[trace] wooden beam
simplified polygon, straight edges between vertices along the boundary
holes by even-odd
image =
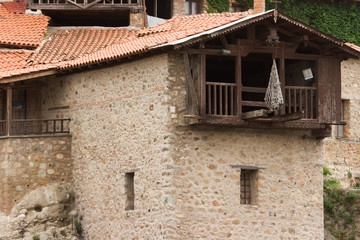
[[[189,61],[188,54],[183,54],[184,61],[185,67],[186,80],[188,85],[189,92],[191,97],[191,102],[192,100],[195,106],[195,114],[198,114],[199,108],[198,94],[196,92],[194,84],[194,81],[191,75],[191,70]]]
[[[220,38],[222,44],[225,49],[228,49],[229,47],[229,46],[226,38],[223,34]]]
[[[27,74],[22,75],[14,77],[10,77],[6,78],[0,80],[0,84],[12,83],[15,82],[19,81],[32,79],[41,77],[45,76],[54,75],[60,72],[57,70],[48,70],[46,71],[38,72]]]
[[[8,86],[6,89],[7,103],[7,113],[6,117],[7,123],[7,128],[6,130],[7,136],[10,136],[11,132],[12,114],[12,86]]]
[[[289,37],[293,38],[297,37],[297,35],[282,28],[277,27],[276,30],[281,33]]]
[[[185,118],[198,119],[198,120],[203,119],[198,115],[192,115],[188,114],[190,115],[184,115],[183,117]]]
[[[259,109],[261,110],[256,110],[244,113],[242,113],[242,118],[243,120],[247,120],[257,118],[267,118],[270,112],[271,113],[272,111],[264,109]]]
[[[203,118],[206,114],[206,55],[202,53],[200,56],[201,72],[201,89],[200,87],[201,95],[201,110],[200,108],[201,113],[200,113]]]
[[[303,116],[304,113],[302,112],[298,113],[294,113],[282,115],[276,116],[274,116],[270,118],[264,118],[258,117],[260,118],[247,119],[249,120],[259,122],[265,122],[263,123],[270,122],[287,122],[296,120],[300,120]]]
[[[253,24],[247,27],[247,39],[250,40],[255,40],[256,38],[255,29],[255,25]]]
[[[36,88],[40,88],[44,86],[47,86],[47,84],[42,82],[37,82],[39,81],[34,82],[30,81],[32,82],[24,82],[26,83],[22,82],[23,83],[25,84],[17,84],[13,85],[13,89],[23,89]],[[4,89],[8,88],[9,84],[5,84],[7,85],[0,85],[0,89]]]
[[[265,102],[257,101],[242,101],[242,106],[246,106],[259,107],[266,107]]]
[[[242,88],[242,92],[246,92],[257,93],[266,93],[267,88],[250,87],[247,87],[243,86]]]

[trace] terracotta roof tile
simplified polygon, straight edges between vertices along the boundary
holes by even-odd
[[[89,54],[71,61],[61,63],[59,68],[66,68],[77,67],[89,64],[117,58],[141,52],[143,52],[152,47],[166,43],[172,42],[186,37],[209,30],[223,25],[243,18],[252,14],[249,12],[243,12],[241,13],[226,13],[204,14],[185,16],[177,16],[171,19],[157,25],[137,32],[135,37],[131,37],[124,39],[117,44],[112,45],[95,53]]]
[[[355,50],[360,52],[360,46],[355,45],[351,43],[345,43],[346,45],[354,49]]]
[[[53,63],[71,60],[83,56],[83,55],[92,53],[114,44],[118,44],[122,39],[134,35],[136,31],[123,28],[113,28],[109,29],[97,28],[77,28],[75,29],[61,29],[54,31],[41,49],[33,54],[33,55],[29,60],[30,65],[40,64]]]
[[[30,56],[30,52],[19,51],[9,52],[1,52],[0,50],[0,60],[1,58],[0,65],[0,76],[2,76],[4,72],[8,72],[27,67],[26,59]]]
[[[224,25],[233,22],[236,24],[242,21],[244,17],[250,16],[256,20],[257,15],[251,16],[253,12],[245,12],[241,13],[231,13],[203,14],[187,16],[178,16],[152,27],[142,30],[136,32],[123,29],[104,29],[80,28],[68,30],[62,29],[54,32],[42,48],[27,60],[27,67],[20,66],[15,70],[11,67],[0,70],[0,78],[2,78],[44,70],[55,69],[69,69],[98,63],[133,55],[138,53],[145,52],[152,48],[158,47],[162,44],[178,44],[180,40],[186,42],[188,38],[195,38],[194,34],[208,32],[218,27],[222,30]],[[360,47],[349,44],[345,44],[350,47],[360,53]],[[248,21],[244,18],[244,22]]]
[[[0,45],[11,45],[21,47],[38,47],[43,39],[43,37],[47,30],[48,20],[49,22],[50,18],[42,15],[38,16],[33,15],[9,13],[2,4],[0,7]]]
[[[2,5],[6,8],[8,12],[13,13],[25,13],[26,7],[26,1],[22,0],[18,1],[20,2],[3,2]]]

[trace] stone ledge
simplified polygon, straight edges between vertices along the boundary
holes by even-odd
[[[64,137],[68,136],[71,137],[73,136],[69,133],[65,133],[61,134],[52,134],[36,135],[28,135],[12,136],[0,136],[0,139],[4,139],[17,138],[33,138],[50,137]]]

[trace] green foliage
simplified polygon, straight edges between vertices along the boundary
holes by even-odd
[[[326,179],[328,180],[324,180],[324,184],[323,185],[324,189],[335,188],[340,188],[341,186],[339,181],[335,179]]]
[[[353,192],[349,192],[348,194],[347,192],[345,199],[347,204],[351,205],[355,203],[355,202],[358,198],[358,197],[357,193]]]
[[[332,175],[329,169],[325,166],[323,166],[323,176]]]
[[[335,204],[332,203],[328,197],[324,197],[324,207],[325,211],[331,215],[333,215],[335,212],[337,208],[336,208]]]
[[[75,227],[77,234],[81,235],[83,231],[81,220],[82,220],[82,217],[80,217],[80,221],[76,220],[74,222]]]
[[[359,196],[356,192],[350,192],[343,190],[339,190],[338,188],[330,187],[328,186],[338,186],[340,185],[338,181],[334,179],[324,180],[324,214],[324,222],[328,229],[330,229],[331,234],[338,239],[351,240],[355,238],[357,232],[357,228],[355,222],[355,217],[360,210],[360,206],[358,202]]]
[[[344,224],[346,225],[354,223],[354,216],[350,214],[346,216],[345,223]]]
[[[352,172],[350,171],[349,170],[347,174],[348,178],[352,178]]]
[[[360,45],[360,27],[360,19],[358,15],[360,11],[360,4],[355,1],[345,4],[341,1],[318,1],[314,2],[313,0],[287,0],[278,5],[278,9],[282,12],[319,30],[345,41]],[[276,5],[269,0],[266,0],[266,9],[273,9]]]
[[[360,12],[360,4],[355,1],[348,1],[344,3],[346,1],[332,1],[322,0],[318,1],[310,0],[285,0],[278,4],[279,11],[322,31],[344,41],[360,45],[360,17],[358,17]],[[253,9],[253,0],[237,0],[240,4],[245,5],[246,9]],[[266,0],[266,10],[275,9],[275,4],[270,0]]]
[[[32,236],[32,239],[35,240],[40,240],[40,236],[37,234],[36,234]]]
[[[228,0],[208,0],[209,8],[208,6],[207,12],[228,12],[229,10],[230,5]]]

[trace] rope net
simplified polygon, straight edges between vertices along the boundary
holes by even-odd
[[[277,60],[273,59],[273,62],[268,85],[265,96],[265,103],[267,107],[275,112],[275,115],[278,115],[282,105],[284,104],[284,102],[282,94],[281,85],[278,74],[276,61]]]

